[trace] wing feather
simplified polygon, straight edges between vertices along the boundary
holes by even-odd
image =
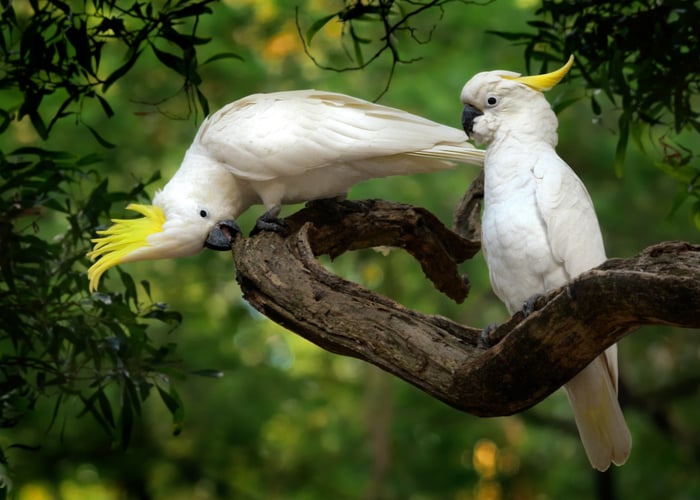
[[[536,198],[538,209],[546,227],[551,250],[554,256],[565,268],[570,279],[604,262],[606,258],[601,232],[592,201],[583,183],[568,165],[553,152],[549,157],[537,164],[533,170],[536,181]]]
[[[437,123],[403,111],[337,93],[306,90],[252,95],[229,104],[211,116],[202,125],[194,141],[210,155],[224,164],[235,175],[248,180],[261,181],[302,174],[306,171],[335,164],[344,164],[405,154],[478,164],[483,163],[483,152],[469,144],[463,131]]]

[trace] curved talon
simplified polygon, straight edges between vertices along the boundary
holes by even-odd
[[[253,236],[263,231],[273,231],[271,232],[286,235],[289,231],[289,227],[284,219],[270,216],[265,218],[265,213],[255,221],[255,225],[250,232],[250,236]]]
[[[262,231],[269,231],[284,235],[288,234],[289,230],[289,227],[284,219],[279,218],[267,211],[257,219],[254,227],[248,236],[253,236]]]
[[[496,344],[491,340],[491,334],[497,329],[498,325],[497,323],[492,323],[485,327],[482,331],[479,337],[478,343],[478,347],[484,349],[488,349]]]
[[[522,311],[526,318],[527,317],[532,314],[535,310],[537,301],[544,295],[540,293],[536,293],[527,299],[523,306]]]

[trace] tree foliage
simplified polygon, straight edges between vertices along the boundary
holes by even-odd
[[[344,2],[343,8],[314,20],[307,28],[302,27],[297,18],[299,33],[303,40],[306,54],[322,69],[340,72],[362,70],[385,55],[389,55],[390,67],[384,92],[388,89],[397,64],[409,64],[417,60],[404,57],[402,47],[408,43],[425,44],[430,42],[433,31],[444,14],[444,9],[447,4],[458,2],[465,4],[484,5],[492,1],[448,0],[405,1],[389,0],[374,0],[366,2],[350,0]],[[343,25],[343,31],[340,40],[342,51],[349,64],[326,63],[314,56],[311,45],[315,35],[333,20]],[[427,29],[419,26],[415,21],[424,15],[435,11],[439,14],[435,22]]]
[[[630,138],[643,148],[650,146],[658,157],[658,167],[679,182],[678,194],[672,203],[674,210],[689,199],[696,226],[700,227],[700,154],[695,146],[700,134],[700,110],[696,97],[700,89],[700,63],[696,55],[700,50],[700,36],[696,28],[700,22],[700,8],[697,3],[678,0],[659,2],[652,0],[599,1],[545,0],[536,13],[538,19],[528,22],[533,32],[494,31],[490,32],[523,46],[528,72],[545,72],[549,63],[565,61],[571,53],[576,55],[576,65],[569,78],[584,79],[594,118],[600,121],[605,108],[600,102],[602,93],[617,114],[618,143],[614,165],[617,175],[622,175]],[[319,66],[336,71],[362,70],[386,54],[391,62],[387,87],[397,64],[409,64],[416,61],[401,55],[408,40],[414,43],[428,43],[437,24],[427,30],[416,27],[416,19],[436,10],[441,15],[445,6],[455,0],[435,0],[420,2],[403,2],[392,0],[377,0],[366,2],[347,2],[342,9],[313,21],[304,32],[307,52]],[[343,32],[340,42],[350,64],[343,66],[326,64],[313,57],[310,47],[316,34],[330,21],[342,22]],[[556,106],[558,111],[574,100],[568,100]]]
[[[700,132],[700,105],[696,97],[700,91],[700,62],[696,56],[700,48],[700,36],[697,27],[700,22],[700,9],[697,3],[678,0],[659,2],[653,0],[595,1],[545,0],[537,12],[539,19],[528,23],[534,32],[496,32],[501,36],[523,45],[528,68],[543,72],[548,62],[564,60],[571,54],[576,54],[577,62],[572,77],[583,79],[588,90],[592,113],[599,119],[604,112],[600,100],[603,95],[617,112],[618,143],[615,161],[616,172],[621,176],[630,137],[643,147],[649,143],[658,157],[659,167],[679,182],[679,193],[674,203],[677,208],[685,199],[691,198],[696,226],[700,229],[700,153],[696,146]]]
[[[100,154],[45,149],[41,147],[22,147],[0,152],[0,350],[0,428],[12,427],[34,409],[39,397],[53,400],[55,422],[68,400],[81,401],[81,414],[90,414],[119,445],[126,447],[143,401],[156,391],[172,415],[176,433],[183,418],[182,402],[169,379],[182,371],[172,341],[153,338],[153,323],[163,323],[169,331],[181,322],[180,314],[151,299],[149,283],[136,284],[129,274],[118,271],[125,291],[88,294],[85,282],[86,254],[93,232],[111,213],[112,205],[145,198],[145,187],[159,179],[157,173],[126,191],[112,191],[96,167]],[[0,114],[0,133],[6,132],[11,122],[28,118],[41,139],[48,139],[58,123],[70,117],[86,128],[103,148],[113,145],[82,118],[88,106],[97,106],[109,119],[116,114],[105,93],[135,66],[144,50],[152,50],[158,61],[178,74],[192,107],[208,113],[208,104],[199,86],[197,47],[209,41],[195,34],[199,17],[208,13],[211,0],[164,2],[157,7],[151,2],[133,2],[125,9],[119,1],[96,0],[83,2],[31,1],[26,5],[4,0],[2,6],[0,49],[3,69],[0,85],[5,97]],[[52,220],[67,228],[50,235]],[[86,185],[90,190],[87,196],[80,194]],[[4,454],[0,453],[0,466],[6,463]],[[121,54],[115,66],[114,50]]]

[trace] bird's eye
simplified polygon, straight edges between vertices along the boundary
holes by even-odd
[[[489,96],[486,101],[489,106],[494,106],[498,103],[498,99],[497,98],[493,96]]]
[[[208,212],[206,210],[202,209],[199,211],[199,215],[203,218],[209,217],[208,216]]]

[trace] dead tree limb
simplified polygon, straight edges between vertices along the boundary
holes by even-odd
[[[447,229],[429,212],[415,207],[378,201],[313,204],[287,219],[290,234],[261,233],[251,238],[237,238],[233,249],[238,281],[245,297],[253,307],[281,325],[332,352],[363,359],[407,381],[455,408],[480,416],[508,415],[531,407],[556,390],[605,349],[641,325],[660,324],[691,328],[700,328],[700,246],[682,242],[666,242],[650,247],[631,259],[611,259],[567,285],[542,297],[531,315],[516,314],[492,333],[498,343],[487,349],[479,345],[480,329],[464,326],[440,316],[422,314],[328,272],[315,258],[321,254],[339,255],[345,251],[382,245],[404,248],[420,262],[425,273],[437,287],[458,302],[465,298],[469,288],[457,270],[457,264],[478,252],[478,241],[465,239]]]

